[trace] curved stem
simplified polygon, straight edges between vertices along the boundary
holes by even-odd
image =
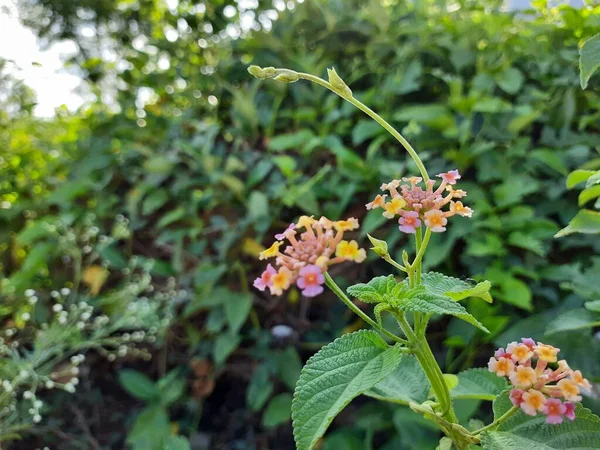
[[[410,342],[397,336],[387,330],[374,321],[352,302],[330,276],[328,272],[324,272],[326,284],[355,314],[356,314],[375,329],[394,341],[406,345]]]
[[[384,256],[383,255],[383,259],[394,267],[403,272],[408,274],[409,270],[408,269],[397,262],[388,254]]]
[[[274,70],[279,74],[292,74],[302,79],[316,83],[330,90],[362,111],[378,123],[396,139],[407,151],[415,163],[421,175],[425,181],[429,180],[429,176],[423,163],[417,153],[407,140],[391,125],[384,119],[367,106],[352,96],[346,97],[339,94],[332,84],[316,76],[307,73],[297,72],[287,69],[281,69],[279,68]]]
[[[418,279],[420,284],[420,272],[422,259],[429,242],[431,235],[431,230],[427,227],[425,234],[414,261],[411,265],[418,268]],[[419,231],[420,234],[420,230]]]
[[[476,435],[493,428],[499,425],[508,419],[513,415],[519,410],[519,406],[513,406],[513,407],[509,409],[506,413],[488,425],[475,431],[471,434]]]

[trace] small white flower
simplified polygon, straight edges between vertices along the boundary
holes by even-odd
[[[39,400],[35,400],[34,403],[33,402],[35,408],[39,409],[43,406],[43,402]]]
[[[42,417],[38,414],[37,414],[33,416],[33,422],[35,423],[39,423],[42,419]]]
[[[19,375],[20,378],[27,378],[29,376],[29,372],[23,369],[24,370],[20,370]]]
[[[24,313],[21,315],[21,319],[26,322],[27,320],[28,322],[31,318],[31,315],[28,313]]]
[[[26,399],[32,399],[34,395],[31,391],[25,391],[23,394],[23,398]]]
[[[36,304],[38,300],[38,297],[36,296],[32,296],[28,299],[28,303],[32,305]]]
[[[67,323],[67,317],[65,316],[60,316],[58,319],[59,324],[63,325]]]
[[[91,316],[91,313],[87,312],[85,312],[81,314],[81,319],[85,321],[89,320]]]
[[[71,379],[69,383],[73,385],[73,386],[77,386],[79,383],[79,379],[74,377],[74,378]]]
[[[73,384],[68,383],[64,385],[64,390],[70,393],[74,393],[75,392],[75,388]]]
[[[46,380],[45,387],[48,389],[53,389],[55,385],[54,381],[50,380],[48,380],[47,382]]]
[[[85,327],[85,323],[80,321],[78,322],[77,322],[76,326],[79,330],[83,330]]]
[[[31,297],[35,295],[35,291],[32,289],[27,289],[24,293],[25,296],[27,297]]]
[[[60,291],[60,293],[64,296],[68,296],[70,293],[71,292],[69,288],[62,288]]]
[[[52,308],[54,312],[59,312],[63,310],[63,306],[60,304],[54,304]]]
[[[80,371],[78,367],[72,367],[71,370],[71,374],[76,375],[78,375]]]
[[[50,297],[56,298],[60,296],[59,292],[57,291],[52,291],[50,295],[52,296]]]

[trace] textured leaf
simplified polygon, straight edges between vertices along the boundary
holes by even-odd
[[[489,292],[491,285],[490,281],[485,281],[473,286],[465,281],[434,272],[430,272],[422,274],[422,283],[428,292],[438,295],[445,295],[456,301],[462,300],[471,297],[478,297],[490,303],[492,302],[492,298]]]
[[[549,335],[561,332],[589,328],[600,325],[600,317],[587,309],[581,308],[568,311],[559,315],[547,325],[546,335]]]
[[[493,401],[501,392],[507,388],[508,384],[505,378],[500,377],[484,368],[475,368],[466,370],[458,374],[458,384],[455,388],[451,390],[451,396],[456,399],[477,399]]]
[[[347,293],[366,303],[377,303],[385,301],[385,297],[390,294],[397,283],[392,274],[388,276],[382,276],[374,278],[368,283],[362,283],[351,286],[347,289]]]
[[[292,415],[296,445],[298,450],[310,450],[323,435],[334,418],[352,399],[368,390],[388,375],[398,364],[400,357],[399,347],[389,347],[375,331],[359,331],[340,337],[322,349],[309,360],[303,369],[295,390],[292,406]]]
[[[413,293],[400,299],[398,307],[404,311],[415,312],[419,312],[429,314],[441,314],[452,315],[469,323],[485,332],[489,333],[489,330],[469,313],[466,310],[463,306],[446,296],[435,295],[427,292],[423,289],[415,289]]]
[[[430,387],[429,382],[422,368],[415,357],[411,355],[404,355],[395,369],[391,373],[372,388],[363,394],[381,400],[395,403],[406,404],[412,402],[421,403],[426,400]]]
[[[597,34],[586,41],[580,49],[580,58],[579,62],[580,68],[580,82],[582,89],[586,89],[590,78],[593,74],[600,66],[600,34]]]
[[[528,416],[524,412],[520,411],[503,423],[494,431],[490,431],[482,433],[482,447],[487,450],[564,450],[568,449],[587,450],[598,450],[600,443],[600,418],[578,404],[575,410],[576,419],[572,421],[566,420],[561,424],[555,425],[545,423],[545,415]],[[506,391],[494,401],[494,415],[497,419],[512,407]]]

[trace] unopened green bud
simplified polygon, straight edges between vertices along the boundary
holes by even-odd
[[[247,69],[250,74],[259,79],[263,79],[267,77],[264,70],[260,67],[256,65],[252,65],[247,68]]]
[[[346,98],[352,97],[352,92],[350,89],[337,73],[334,68],[327,69],[330,84],[333,86],[337,93],[344,97],[348,97]]]
[[[403,250],[402,255],[402,259],[404,264],[406,268],[408,268],[410,267],[409,256],[407,251],[405,250]]]
[[[287,83],[292,83],[298,81],[299,77],[297,73],[293,72],[283,72],[276,76],[274,80]]]
[[[368,234],[367,235],[367,236],[373,246],[371,249],[372,250],[379,256],[383,258],[387,256],[388,254],[388,247],[386,242],[382,240],[377,239]]]

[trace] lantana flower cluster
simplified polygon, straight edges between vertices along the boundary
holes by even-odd
[[[279,296],[294,283],[301,289],[303,295],[307,297],[314,297],[322,293],[325,280],[324,274],[329,266],[346,261],[362,262],[366,257],[365,249],[360,249],[356,240],[343,240],[344,233],[359,228],[358,219],[352,218],[340,221],[332,221],[322,216],[318,221],[311,216],[301,216],[297,223],[293,223],[282,233],[275,235],[276,241],[266,250],[260,253],[259,259],[275,258],[274,265],[268,264],[266,270],[254,282],[254,286],[263,292],[268,287],[271,294]],[[279,249],[284,246],[283,252]]]
[[[383,217],[393,219],[399,215],[399,230],[405,233],[414,234],[423,223],[433,232],[442,232],[446,230],[447,218],[457,214],[462,216],[471,217],[473,210],[455,199],[467,196],[466,191],[454,189],[457,180],[461,178],[458,170],[453,170],[436,176],[442,179],[440,185],[434,190],[435,180],[429,180],[425,182],[425,189],[418,185],[424,180],[420,177],[406,177],[401,180],[393,180],[386,184],[382,184],[381,190],[390,192],[388,201],[388,194],[377,195],[374,200],[366,204],[367,209],[383,208]],[[442,209],[449,204],[449,209],[445,210]]]
[[[570,420],[575,420],[575,406],[573,402],[581,401],[580,389],[589,390],[591,386],[588,380],[584,378],[579,370],[572,370],[564,359],[557,361],[557,355],[560,349],[540,342],[536,342],[530,338],[522,338],[520,343],[512,342],[506,348],[499,348],[488,362],[489,371],[501,377],[507,377],[513,387],[510,392],[510,399],[514,406],[519,406],[527,415],[534,416],[539,412],[546,415],[546,422],[550,424],[559,424],[563,422],[563,416]],[[548,368],[548,363],[557,363],[557,369]],[[534,366],[533,359],[537,360]]]

